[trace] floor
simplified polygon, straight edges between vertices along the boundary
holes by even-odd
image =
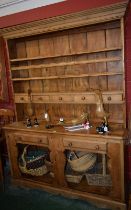
[[[10,180],[10,172],[8,164],[7,165],[5,169],[5,186],[3,191],[2,187],[1,185],[0,196],[0,209],[5,210],[45,210],[68,210],[66,209],[73,210],[109,210],[111,209],[99,208],[92,204],[88,202],[77,199],[73,199],[67,198],[63,196],[50,193],[46,192],[42,190],[25,188],[26,187],[18,187],[11,185]],[[129,205],[128,210],[131,210],[131,195],[130,193],[129,200]],[[130,188],[130,192],[131,194],[131,190]]]
[[[92,204],[78,199],[73,199],[67,198],[63,196],[49,193],[42,190],[25,188],[24,187],[20,187],[12,186],[10,182],[10,173],[7,166],[7,168],[5,171],[5,187],[3,192],[1,188],[0,195],[0,209],[5,210],[45,210],[43,209],[50,210],[68,210],[66,209],[73,210],[108,210],[103,208],[99,208]]]
[[[68,209],[73,210],[99,210],[102,208],[98,208],[87,202],[75,199],[68,199],[62,196],[54,195],[40,190],[24,188],[11,187],[3,193],[0,193],[0,204],[3,210],[27,210],[44,210],[42,209],[51,210],[64,210]]]

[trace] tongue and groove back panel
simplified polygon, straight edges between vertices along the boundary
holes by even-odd
[[[40,117],[42,113],[49,112],[52,122],[58,122],[60,117],[62,117],[67,120],[78,117],[84,112],[88,112],[90,120],[93,122],[100,122],[101,120],[95,115],[96,105],[96,90],[99,89],[102,93],[104,108],[109,114],[109,119],[110,125],[117,124],[121,127],[125,127],[125,93],[123,55],[123,34],[121,20],[109,22],[60,31],[43,34],[27,37],[8,40],[9,55],[10,59],[12,79],[14,91],[14,95],[18,120],[23,120],[28,115]]]

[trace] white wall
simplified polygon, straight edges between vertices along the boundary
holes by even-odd
[[[31,9],[39,7],[48,5],[64,1],[66,0],[0,0],[0,17],[15,13]]]

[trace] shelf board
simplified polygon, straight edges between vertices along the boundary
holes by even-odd
[[[85,94],[90,95],[95,94],[95,90],[97,90],[92,88],[87,92],[88,91],[77,92],[79,91],[75,92],[70,91],[72,92],[62,92],[64,91],[60,92],[55,91],[57,92],[43,92],[45,93],[38,92],[34,93],[36,92],[32,92],[31,95],[44,95],[42,96],[47,95],[52,95],[57,94],[60,95],[58,94],[72,95],[70,94],[76,95]],[[123,90],[113,90],[115,91],[108,90],[110,91],[106,90],[108,91],[102,91],[100,92],[104,95],[112,94],[110,95],[123,94]],[[22,92],[18,93],[15,93],[15,95],[28,95],[28,93]]]
[[[119,61],[123,58],[121,57],[112,57],[108,58],[104,58],[96,59],[91,59],[80,61],[63,62],[57,63],[44,64],[36,65],[20,66],[16,67],[12,67],[11,69],[12,71],[15,70],[25,70],[32,69],[47,68],[61,66],[69,66],[83,64],[99,63],[104,62]]]
[[[13,78],[12,81],[23,81],[38,80],[44,80],[57,79],[61,79],[76,78],[91,77],[106,76],[122,75],[123,75],[123,72],[101,72],[97,73],[93,73],[85,74],[73,75],[69,75],[53,76],[40,77],[36,77],[20,78]]]
[[[116,47],[112,48],[106,48],[97,50],[89,51],[84,51],[67,54],[61,55],[44,56],[33,57],[23,58],[12,59],[9,61],[13,63],[14,62],[26,61],[37,60],[50,58],[54,58],[68,56],[79,55],[88,54],[101,52],[105,52],[112,51],[120,50],[123,48],[121,47]]]

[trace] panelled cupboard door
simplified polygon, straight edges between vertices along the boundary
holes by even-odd
[[[21,134],[20,130],[19,132],[9,133],[8,132],[7,139],[9,157],[11,168],[11,174],[13,179],[26,180],[28,180],[45,184],[55,185],[56,181],[56,176],[54,172],[54,165],[55,165],[53,161],[52,162],[50,156],[51,158],[49,147],[49,140],[48,135],[38,135],[34,133],[31,135],[25,131]]]

